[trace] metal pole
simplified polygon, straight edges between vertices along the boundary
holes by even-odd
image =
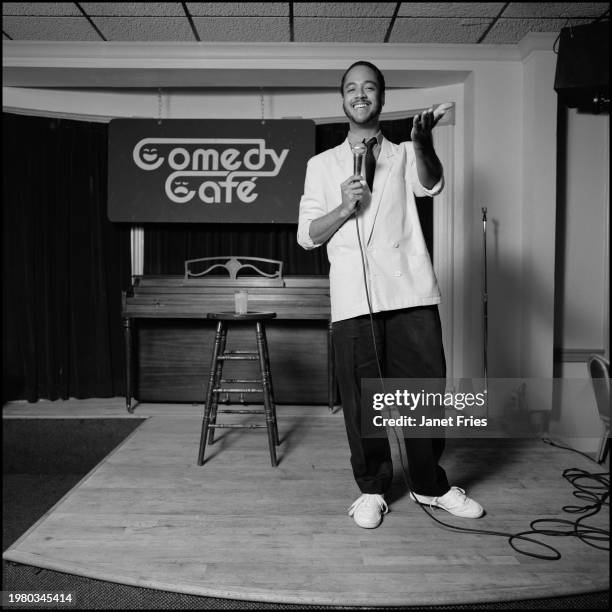
[[[487,414],[488,412],[488,367],[487,356],[488,336],[488,300],[487,277],[487,248],[486,238],[487,208],[483,206],[482,211],[483,235],[483,361],[484,383],[484,389],[487,405]]]

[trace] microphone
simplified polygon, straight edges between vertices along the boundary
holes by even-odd
[[[353,155],[353,175],[361,175],[363,178],[362,170],[367,149],[366,145],[362,142],[358,142],[351,147]],[[361,203],[358,200],[355,204],[356,208]],[[362,181],[364,180],[362,177]]]
[[[353,157],[353,175],[362,175],[363,164],[367,150],[366,146],[363,142],[359,142],[351,146]]]

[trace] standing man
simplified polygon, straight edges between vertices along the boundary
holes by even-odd
[[[378,357],[383,376],[393,378],[446,378],[446,369],[438,307],[440,294],[420,225],[414,196],[436,195],[442,190],[444,181],[442,167],[433,147],[432,130],[436,122],[431,109],[415,117],[410,142],[394,145],[380,133],[379,118],[385,99],[385,80],[379,69],[370,62],[357,61],[343,75],[340,89],[344,112],[350,121],[347,139],[340,145],[309,159],[299,214],[298,243],[307,250],[326,244],[330,265],[330,284],[332,328],[337,375],[354,477],[362,494],[350,507],[349,514],[361,528],[376,528],[388,510],[384,495],[391,485],[393,469],[388,438],[361,437],[361,378],[379,378]],[[438,463],[444,448],[444,439],[410,438],[405,441],[409,470],[411,498],[418,503],[440,507],[457,516],[476,518],[483,514],[483,508],[457,487],[450,487],[444,471]],[[353,173],[352,145],[366,143],[366,179]]]

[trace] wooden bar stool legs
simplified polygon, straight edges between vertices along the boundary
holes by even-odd
[[[248,313],[244,315],[236,315],[232,313],[209,313],[208,318],[217,319],[217,323],[205,401],[197,465],[203,465],[206,445],[214,443],[214,429],[219,428],[262,428],[266,426],[271,463],[274,468],[277,464],[276,446],[280,444],[279,438],[267,341],[263,319],[275,318],[275,313]],[[239,350],[229,352],[225,350],[228,330],[228,321],[247,320],[254,321],[257,347],[257,351]],[[219,409],[219,394],[232,393],[244,393],[263,392],[263,410],[231,409]],[[223,379],[224,361],[234,361],[250,360],[259,362],[260,379]],[[260,414],[265,416],[265,424],[257,425],[225,424],[217,423],[217,416],[221,413],[246,414]],[[242,388],[233,386],[234,383],[250,383],[250,387]]]
[[[265,327],[263,324],[258,322],[256,331],[258,339],[258,346],[261,346],[261,354],[263,354],[266,378],[267,378],[269,389],[268,395],[270,403],[270,411],[272,416],[274,433],[274,437],[276,445],[280,445],[280,440],[277,426],[276,407],[274,399],[274,394],[272,378]]]
[[[225,339],[226,333],[223,321],[218,321],[216,331],[211,362],[210,372],[205,401],[205,407],[203,419],[198,458],[198,465],[202,466],[208,432],[213,433],[214,427],[210,427],[214,401],[215,407],[218,403],[218,398],[214,391],[216,385],[217,375],[217,371],[223,361],[218,359],[222,352],[221,349],[222,338]],[[216,407],[214,413],[216,421]]]
[[[224,360],[219,358],[225,351],[227,332],[226,324],[222,321],[218,321],[217,328],[216,337],[219,336],[219,345],[212,350],[216,358],[213,355],[213,361],[216,361],[217,365],[215,372],[213,383],[213,389],[221,387]],[[213,445],[214,441],[214,436],[219,400],[219,393],[213,392],[209,426],[208,443]],[[212,372],[212,362],[211,364],[211,374]],[[210,377],[209,379],[209,387],[210,385]]]
[[[271,389],[269,365],[266,355],[265,345],[267,344],[262,323],[258,321],[256,324],[256,334],[258,350],[259,363],[262,376],[263,397],[269,446],[272,466],[276,466],[276,458],[275,447],[277,443],[278,435],[276,427],[273,402],[271,399]]]

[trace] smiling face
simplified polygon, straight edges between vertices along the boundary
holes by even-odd
[[[381,90],[376,74],[370,67],[363,65],[356,65],[346,75],[342,91],[343,109],[351,124],[364,128],[369,127],[375,127],[378,123],[378,118],[384,104],[384,94]]]
[[[141,155],[143,159],[148,163],[155,162],[158,158],[158,150],[153,147],[146,147],[142,149]]]

